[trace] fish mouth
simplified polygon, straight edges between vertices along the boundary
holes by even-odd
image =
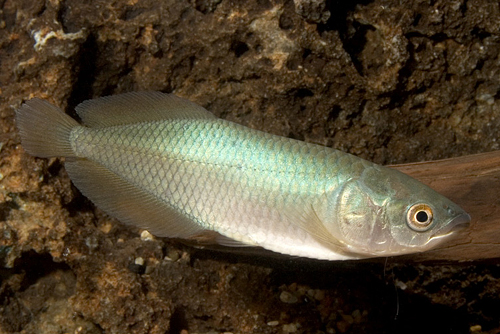
[[[471,218],[469,214],[463,213],[454,218],[443,228],[438,231],[429,238],[427,245],[431,247],[435,246],[438,243],[442,241],[442,239],[446,238],[460,231],[467,229],[470,225]]]

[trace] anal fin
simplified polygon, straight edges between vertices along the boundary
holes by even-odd
[[[125,223],[146,229],[153,234],[160,237],[186,238],[204,231],[200,226],[171,206],[145,191],[137,187],[101,165],[86,159],[67,159],[65,166],[72,181],[80,191],[100,208],[110,215]]]

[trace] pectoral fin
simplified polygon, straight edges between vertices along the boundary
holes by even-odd
[[[340,240],[334,237],[327,229],[324,224],[318,216],[312,204],[301,207],[296,207],[285,210],[285,215],[290,222],[304,230],[324,245],[330,248],[337,253],[349,256],[350,252],[347,245]]]

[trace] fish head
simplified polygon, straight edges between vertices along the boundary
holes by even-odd
[[[359,176],[347,182],[337,194],[331,198],[336,204],[337,211],[331,214],[335,215],[335,224],[329,224],[327,228],[334,238],[343,243],[350,253],[359,257],[392,256],[425,251],[438,245],[461,229],[467,227],[470,221],[470,216],[459,206],[422,183],[401,172],[385,167],[375,165],[364,170]]]
[[[384,220],[390,230],[390,236],[392,241],[391,252],[402,254],[426,251],[444,242],[459,231],[468,227],[471,219],[469,215],[459,206],[444,196],[413,178],[401,172],[387,168],[383,168],[383,173],[390,174],[390,181],[388,185],[393,191],[393,197],[384,204]]]

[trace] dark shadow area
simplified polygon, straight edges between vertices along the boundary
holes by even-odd
[[[397,314],[392,324],[390,333],[404,333],[408,334],[433,333],[440,334],[444,333],[457,334],[466,334],[470,332],[469,328],[467,311],[465,307],[457,309],[453,309],[449,307],[437,304],[433,304],[427,299],[417,295],[411,295],[399,293]]]
[[[72,92],[68,100],[68,113],[74,118],[79,119],[74,109],[81,102],[92,97],[92,88],[96,75],[97,68],[96,67],[96,60],[99,50],[95,36],[89,34],[86,41],[81,47],[79,55],[74,67],[73,71],[77,73],[76,80],[73,87]]]
[[[70,270],[70,268],[67,264],[55,262],[49,254],[40,254],[33,251],[29,251],[16,260],[14,266],[15,269],[12,273],[18,274],[23,273],[24,277],[20,285],[20,292],[26,289],[33,284],[40,278],[46,276],[52,272],[59,270]]]
[[[33,319],[37,317],[37,314],[46,310],[48,301],[52,299],[66,299],[73,293],[76,282],[75,278],[67,265],[63,263],[56,263],[49,254],[39,254],[33,251],[24,254],[16,260],[13,269],[4,269],[0,271],[1,284],[0,293],[0,332],[5,333],[15,333],[23,331]]]
[[[332,1],[326,1],[326,9],[331,13],[330,17],[326,23],[318,25],[318,29],[320,33],[326,31],[337,30],[341,35],[345,35],[348,25],[346,18],[349,12],[355,11],[356,6],[361,5],[366,5],[373,2],[373,0],[360,0],[356,1],[340,0],[334,0]]]
[[[185,311],[180,307],[177,307],[171,317],[170,321],[170,325],[169,334],[177,334],[181,333],[182,330],[187,330],[188,328],[188,323],[186,319]]]

